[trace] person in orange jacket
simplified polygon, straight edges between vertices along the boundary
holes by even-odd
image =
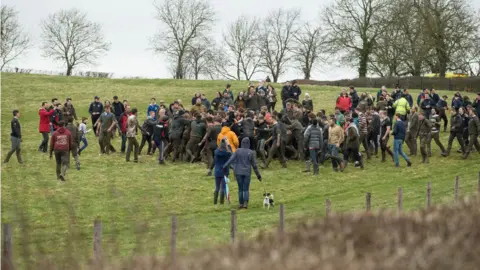
[[[239,146],[239,141],[237,135],[232,131],[231,130],[227,122],[222,123],[222,128],[220,133],[217,138],[217,145],[220,146],[221,140],[225,138],[226,140],[227,146],[230,147],[232,152],[235,152],[236,150]]]

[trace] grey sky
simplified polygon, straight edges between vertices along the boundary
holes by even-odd
[[[91,70],[107,72],[113,72],[115,77],[136,76],[154,78],[170,78],[171,75],[167,69],[168,64],[163,56],[156,55],[148,49],[150,47],[149,40],[159,29],[160,25],[155,19],[155,10],[153,6],[153,0],[140,0],[136,1],[122,0],[3,0],[2,4],[14,6],[19,13],[20,22],[33,39],[35,47],[29,50],[28,54],[10,65],[41,70],[63,70],[62,65],[42,57],[42,53],[39,48],[40,40],[40,22],[50,14],[62,9],[77,8],[88,13],[89,20],[101,23],[106,37],[112,44],[111,49],[106,56],[102,57],[94,67],[81,67],[80,70]],[[265,16],[270,8],[282,7],[287,8],[302,8],[301,21],[316,21],[322,5],[328,4],[331,0],[322,0],[318,1],[306,0],[210,0],[217,13],[217,21],[212,35],[216,40],[221,41],[221,33],[227,24],[233,21],[240,15]],[[321,65],[313,74],[313,79],[335,79],[355,77],[356,73],[354,69]],[[279,79],[283,80],[301,77],[301,73],[293,69],[289,69],[287,73]],[[480,8],[480,0],[472,0],[473,7]],[[255,79],[263,77],[260,73]]]

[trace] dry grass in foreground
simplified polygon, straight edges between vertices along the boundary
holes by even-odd
[[[255,242],[242,242],[221,248],[195,253],[190,256],[177,258],[177,265],[164,261],[147,258],[137,258],[121,264],[105,267],[104,269],[226,269],[274,269],[278,270],[311,269],[340,269],[344,270],[387,269],[415,269],[458,270],[477,269],[480,265],[480,200],[471,198],[453,206],[441,206],[422,211],[402,214],[391,212],[381,212],[373,214],[363,213],[332,215],[328,218],[302,224],[294,231],[286,234],[283,241],[278,236],[271,234],[261,234]]]

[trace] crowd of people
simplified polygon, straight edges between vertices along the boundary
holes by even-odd
[[[51,103],[44,101],[38,113],[40,118],[39,131],[42,135],[39,151],[55,156],[57,178],[64,181],[71,154],[79,171],[81,154],[86,151],[88,144],[87,135],[91,130],[98,139],[101,155],[118,152],[111,139],[118,136],[120,140],[120,151],[129,163],[133,151],[133,162],[137,162],[145,146],[147,155],[153,155],[158,151],[158,163],[173,162],[205,162],[208,177],[213,174],[215,181],[214,203],[225,203],[225,176],[229,176],[231,167],[238,185],[240,208],[247,208],[252,168],[260,182],[262,178],[257,165],[259,159],[261,168],[267,169],[274,159],[278,159],[282,167],[287,168],[287,160],[305,160],[305,173],[320,174],[320,166],[330,160],[334,171],[343,172],[349,165],[363,169],[367,160],[380,153],[382,162],[386,162],[388,154],[396,168],[400,166],[399,157],[403,157],[409,167],[413,164],[408,156],[416,156],[419,147],[423,163],[428,163],[432,154],[431,145],[432,139],[445,157],[450,155],[454,138],[458,141],[462,158],[467,158],[474,148],[480,153],[478,138],[480,131],[480,92],[473,102],[456,92],[449,107],[446,96],[439,97],[433,89],[424,89],[415,101],[407,89],[395,88],[391,94],[383,86],[375,96],[367,93],[358,93],[353,86],[341,91],[334,106],[334,113],[328,115],[324,109],[315,110],[309,93],[303,93],[295,81],[285,83],[280,91],[264,81],[255,84],[251,83],[246,90],[234,95],[230,84],[210,101],[203,93],[196,93],[188,105],[177,99],[170,104],[151,98],[146,112],[147,118],[140,123],[137,117],[138,110],[132,107],[128,100],[121,100],[115,95],[112,102],[102,102],[96,95],[88,110],[91,118],[83,117],[79,120],[70,97],[63,104],[55,98]],[[12,123],[12,147],[4,162],[6,163],[16,151],[18,161],[22,163],[20,149],[21,135],[19,110],[14,110]],[[447,132],[450,117],[449,139],[446,147],[441,143],[439,132]],[[409,155],[402,150],[404,141],[409,149]],[[390,147],[389,139],[393,135],[393,151]],[[93,129],[86,129],[89,119]],[[136,136],[141,136],[140,144]]]

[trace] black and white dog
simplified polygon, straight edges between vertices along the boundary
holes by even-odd
[[[264,193],[263,195],[264,197],[263,204],[264,208],[266,208],[270,209],[270,207],[274,208],[274,196],[272,192],[272,194],[268,193]]]

